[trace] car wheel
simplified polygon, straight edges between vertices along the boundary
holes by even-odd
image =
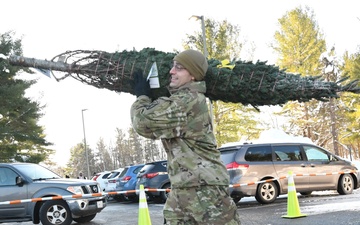
[[[166,201],[168,196],[169,196],[169,192],[165,191],[161,191],[163,192],[160,192],[160,197],[163,202],[164,202]],[[163,189],[170,189],[171,187],[172,186],[168,183],[169,184],[165,184],[162,188]]]
[[[75,222],[80,223],[90,222],[91,220],[95,218],[96,214],[91,214],[93,215],[83,216],[85,217],[73,218],[73,219]]]
[[[241,197],[234,197],[232,198],[236,205],[241,199]]]
[[[341,176],[340,177],[338,185],[338,190],[337,190],[339,194],[343,195],[350,194],[353,192],[354,186],[354,182],[352,176],[349,174],[344,174]]]
[[[72,219],[71,212],[66,202],[62,200],[52,200],[50,201],[45,201],[45,203],[41,206],[40,211],[40,220],[43,225],[69,225],[72,223]]]
[[[124,195],[120,194],[121,195],[115,195],[113,196],[116,201],[118,202],[122,202],[127,200],[127,199]]]
[[[276,199],[278,195],[278,189],[275,183],[273,182],[266,182],[258,185],[257,192],[255,196],[256,200],[260,203],[264,204],[268,204],[274,202]]]
[[[311,195],[312,191],[309,191],[305,192],[300,192],[301,195],[306,196]]]

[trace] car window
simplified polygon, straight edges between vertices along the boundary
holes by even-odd
[[[303,160],[303,158],[301,154],[301,150],[299,145],[287,145],[283,146],[273,146],[276,158],[276,161],[298,161]]]
[[[145,171],[149,171],[156,165],[152,164],[147,164],[139,171],[142,173],[147,172]]]
[[[123,177],[127,172],[129,169],[129,167],[128,167],[124,168],[124,170],[120,173],[119,177]]]
[[[115,177],[121,173],[118,171],[115,172],[112,172],[107,178],[107,179],[111,179]]]
[[[308,159],[308,161],[317,161],[328,162],[330,161],[329,156],[325,151],[321,149],[314,146],[304,146],[304,150],[306,155]]]
[[[162,162],[161,165],[166,168],[167,166],[167,162]]]
[[[110,175],[112,173],[106,173],[104,174],[103,174],[101,178],[103,179],[107,179]]]
[[[50,170],[46,168],[36,164],[23,164],[21,165],[17,165],[17,169],[21,171],[22,173],[27,175],[29,177],[34,180],[39,179],[58,178],[60,178],[61,177]]]
[[[234,158],[234,154],[236,153],[237,149],[233,149],[231,150],[221,151],[221,160],[222,160],[224,164],[228,164],[232,162],[233,162]]]
[[[143,167],[144,166],[140,166],[136,168],[133,172],[135,174],[137,174]]]
[[[257,147],[249,147],[246,152],[245,156],[245,160],[248,161],[272,161],[272,151],[270,146],[259,146]]]
[[[8,168],[0,168],[0,186],[15,185],[16,183],[16,178],[17,174],[15,172]]]

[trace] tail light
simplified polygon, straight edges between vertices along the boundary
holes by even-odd
[[[116,183],[116,180],[114,179],[110,180],[109,179],[108,183]]]
[[[226,165],[226,167],[228,170],[241,169],[248,169],[249,165],[247,164],[238,164],[238,163],[234,161],[235,162],[232,162]]]
[[[131,176],[127,176],[125,177],[120,181],[127,183],[125,182],[128,182],[131,178]]]
[[[158,175],[160,174],[157,172],[156,173],[152,173],[146,174],[145,175],[146,178],[150,179],[157,176]]]
[[[95,181],[96,181],[99,176],[100,175],[96,175],[91,179]]]

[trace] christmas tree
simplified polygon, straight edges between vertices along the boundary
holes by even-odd
[[[259,61],[255,63],[238,60],[229,64],[215,59],[208,59],[209,67],[205,77],[207,88],[206,96],[212,100],[220,100],[226,102],[239,103],[256,107],[266,105],[280,105],[290,101],[296,100],[300,102],[306,102],[312,99],[326,101],[331,98],[337,98],[339,92],[348,92],[359,93],[358,81],[354,80],[343,84],[348,78],[346,77],[336,82],[329,82],[324,80],[319,76],[302,76],[298,74],[287,73],[286,70],[281,70],[276,66]],[[153,98],[170,95],[167,89],[170,76],[169,72],[172,66],[175,53],[168,53],[149,48],[145,48],[139,51],[126,51],[111,53],[100,51],[88,51],[84,50],[68,51],[58,55],[49,61],[15,56],[9,58],[10,63],[17,66],[32,67],[64,72],[53,76],[59,81],[71,77],[85,84],[100,88],[105,88],[117,92],[125,92],[133,94],[133,72],[141,69],[146,77],[155,61],[156,62],[160,84],[160,88],[152,89]]]

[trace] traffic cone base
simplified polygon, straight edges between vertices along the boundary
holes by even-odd
[[[292,171],[289,171],[288,184],[288,190],[287,209],[287,215],[281,216],[284,218],[289,218],[291,219],[296,218],[304,217],[308,216],[305,214],[301,214],[295,186],[293,175]]]

